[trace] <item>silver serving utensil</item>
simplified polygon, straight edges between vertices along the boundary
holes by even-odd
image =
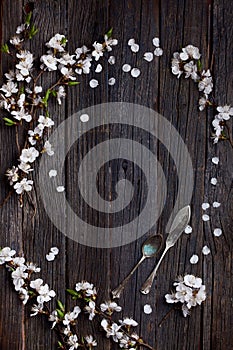
[[[169,232],[168,236],[166,240],[166,246],[164,251],[160,259],[152,272],[144,283],[140,291],[144,294],[148,294],[150,291],[155,277],[158,269],[165,255],[170,248],[175,245],[175,244],[188,224],[189,220],[190,220],[191,210],[190,206],[185,206],[187,207],[182,208],[176,215]]]
[[[132,275],[140,265],[146,258],[150,258],[155,256],[161,248],[162,244],[162,236],[158,234],[156,234],[146,239],[142,246],[142,256],[138,263],[135,266],[127,276],[121,283],[118,287],[113,290],[112,293],[113,298],[119,298],[126,284]]]

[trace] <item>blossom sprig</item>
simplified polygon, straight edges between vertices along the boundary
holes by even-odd
[[[167,303],[182,303],[182,312],[184,317],[187,317],[190,313],[191,308],[201,304],[206,298],[206,290],[205,285],[202,284],[202,279],[193,275],[188,274],[183,277],[179,276],[177,281],[174,282],[175,290],[170,294],[166,294],[165,297]]]
[[[33,164],[41,154],[46,153],[49,157],[55,153],[53,147],[48,140],[45,140],[49,130],[53,127],[55,123],[49,111],[49,101],[55,98],[60,106],[67,94],[66,89],[69,86],[74,86],[79,84],[77,78],[84,74],[89,74],[94,67],[96,61],[103,57],[105,52],[111,52],[113,46],[117,45],[118,41],[112,38],[112,29],[105,35],[102,43],[94,42],[92,48],[84,46],[76,48],[75,53],[68,53],[67,46],[68,39],[62,34],[56,33],[45,45],[48,51],[40,57],[38,57],[28,50],[24,48],[24,44],[27,39],[31,39],[38,31],[32,23],[32,12],[27,15],[25,23],[16,28],[16,34],[2,47],[2,51],[13,57],[14,66],[8,72],[4,74],[5,82],[0,88],[0,109],[6,114],[2,117],[7,126],[22,127],[27,130],[27,137],[22,147],[20,147],[18,137],[16,141],[19,152],[19,163],[6,170],[6,174],[10,185],[14,187],[15,192],[21,196],[26,192],[32,191],[33,185],[33,181],[30,176],[34,169]],[[54,82],[50,87],[45,89],[39,82],[42,75],[49,74],[56,73],[54,76]]]
[[[183,74],[185,78],[191,78],[197,85],[200,93],[199,104],[199,110],[202,111],[207,107],[211,107],[214,108],[215,114],[212,124],[214,131],[213,138],[215,144],[220,140],[228,140],[233,148],[233,144],[232,140],[227,123],[227,122],[233,115],[233,109],[230,105],[226,105],[222,106],[217,104],[216,103],[213,96],[213,90],[214,86],[213,79],[210,69],[206,70],[202,70],[201,55],[198,47],[191,45],[187,45],[186,47],[182,48],[181,52],[175,52],[172,59],[171,64],[171,69],[173,74],[180,78]]]
[[[59,337],[58,345],[60,349],[69,350],[73,350],[79,348],[88,349],[92,349],[98,345],[94,335],[89,334],[84,336],[80,336],[79,319],[79,315],[82,314],[88,315],[88,320],[97,322],[107,338],[118,344],[120,349],[127,349],[136,350],[142,347],[152,350],[154,349],[142,339],[133,329],[139,324],[132,318],[126,317],[121,320],[116,320],[115,314],[122,312],[122,307],[115,302],[110,300],[101,303],[97,303],[97,292],[96,288],[93,284],[86,281],[77,282],[74,289],[67,289],[68,293],[76,303],[71,310],[67,310],[61,300],[56,299],[56,307],[52,312],[48,303],[58,295],[54,290],[49,288],[49,285],[40,278],[34,278],[34,273],[38,273],[42,270],[37,265],[31,262],[27,262],[23,256],[16,256],[16,251],[9,247],[0,248],[0,265],[4,265],[10,271],[15,291],[17,291],[24,305],[26,305],[30,299],[33,304],[30,316],[44,315],[50,323],[52,323],[51,329],[56,331]]]

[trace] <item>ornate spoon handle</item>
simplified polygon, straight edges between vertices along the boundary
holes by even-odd
[[[166,253],[170,247],[171,246],[166,245],[166,247],[161,257],[156,266],[152,272],[144,283],[141,289],[140,290],[142,294],[148,294],[150,291],[155,277],[158,269]]]
[[[116,298],[120,298],[120,296],[126,284],[132,275],[139,266],[146,258],[147,257],[143,256],[142,257],[139,261],[127,276],[121,283],[119,286],[112,291],[112,295],[114,299]]]

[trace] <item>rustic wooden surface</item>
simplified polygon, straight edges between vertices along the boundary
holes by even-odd
[[[154,261],[146,261],[126,288],[120,303],[124,308],[125,314],[135,317],[140,323],[140,334],[157,350],[197,350],[202,349],[229,350],[233,348],[231,332],[233,323],[232,302],[233,287],[232,278],[232,242],[232,218],[233,200],[232,183],[233,163],[232,151],[227,143],[215,146],[210,139],[212,115],[197,111],[198,92],[191,81],[177,80],[170,72],[170,61],[172,53],[184,45],[191,43],[199,47],[203,55],[204,67],[212,67],[215,83],[215,96],[220,104],[233,104],[233,75],[232,64],[233,42],[233,9],[231,1],[223,0],[167,0],[163,1],[151,0],[101,0],[56,0],[35,1],[34,20],[40,31],[32,45],[39,53],[43,53],[43,43],[57,32],[64,33],[69,39],[70,50],[85,43],[89,45],[110,28],[114,27],[114,35],[119,41],[119,45],[114,51],[117,62],[115,67],[105,67],[101,89],[91,90],[88,85],[89,77],[82,77],[80,86],[70,90],[66,104],[53,109],[57,124],[78,110],[99,103],[113,101],[134,102],[154,109],[166,117],[176,127],[189,149],[195,172],[195,189],[191,204],[193,233],[182,237],[176,245],[167,255],[159,271],[157,281],[150,295],[144,296],[139,293],[139,288],[154,265]],[[35,191],[32,199],[38,211],[33,218],[33,208],[29,203],[21,210],[16,196],[12,196],[1,210],[1,231],[0,246],[8,245],[26,254],[27,258],[36,262],[42,267],[42,276],[59,294],[60,299],[66,300],[65,288],[72,288],[76,281],[84,279],[92,281],[100,291],[100,297],[107,298],[110,290],[122,280],[139,258],[144,237],[126,246],[112,249],[96,249],[83,246],[67,238],[54,227],[45,213],[39,192]],[[20,350],[56,349],[56,337],[50,330],[49,325],[40,318],[29,318],[29,307],[24,309],[14,292],[7,272],[2,268],[0,272],[0,350]],[[177,275],[187,272],[202,276],[209,294],[203,306],[194,309],[190,318],[184,319],[178,311],[171,313],[169,318],[158,328],[159,322],[171,307],[164,302],[164,294],[170,290],[172,282]],[[148,44],[155,35],[160,37],[164,53],[162,57],[145,66],[142,76],[135,80],[121,73],[121,63],[126,62],[137,65],[137,56],[133,57],[127,45],[128,38],[134,37],[141,44],[141,53],[147,50]],[[1,122],[0,133],[0,158],[1,200],[9,190],[3,175],[8,166],[18,158],[14,130],[6,127]],[[23,18],[22,8],[25,2],[21,0],[1,0],[1,42],[6,41]],[[169,157],[165,150],[159,147],[158,155],[168,182],[169,192],[165,210],[155,230],[162,232],[174,203],[176,188]],[[73,206],[77,205],[74,190],[77,186],[76,171],[81,151],[75,147],[68,155],[65,174],[67,194]],[[112,165],[112,177],[107,183],[116,182],[118,172],[123,172],[136,183],[140,175],[126,162],[120,160]],[[202,221],[201,203],[206,200],[223,202],[219,210],[211,210],[211,220],[207,224]],[[54,263],[47,263],[44,258],[50,247],[54,245],[60,247],[60,254]],[[98,350],[117,349],[117,345],[111,344],[100,337]],[[113,88],[104,83],[110,73],[117,77],[117,83]],[[144,314],[142,308],[145,303],[151,303],[154,312],[149,316]],[[190,256],[196,252],[200,255],[200,261],[196,266],[189,263]],[[206,243],[211,249],[211,254],[206,257],[201,256],[201,249]],[[224,234],[219,238],[215,238],[212,233],[214,227],[221,227]],[[216,154],[220,156],[221,166],[217,167],[211,163],[211,157]],[[99,179],[100,190],[110,193],[104,184],[103,170]],[[213,175],[220,179],[216,189],[208,182]],[[2,71],[6,68],[9,62],[5,57],[2,61]],[[126,136],[131,131],[126,128],[121,133]],[[123,225],[126,218],[121,217],[118,223]],[[96,138],[104,137],[100,133]]]

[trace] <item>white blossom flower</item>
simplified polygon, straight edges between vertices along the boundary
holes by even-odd
[[[71,55],[68,53],[64,53],[60,59],[57,59],[57,60],[60,64],[64,66],[71,65],[71,66],[75,64],[76,62],[75,58],[74,60],[75,55]]]
[[[130,72],[131,68],[132,67],[128,64],[124,64],[122,67],[123,72]]]
[[[28,271],[37,273],[41,271],[41,268],[36,266],[34,263],[31,262],[26,264],[27,268]]]
[[[14,185],[14,189],[15,189],[17,194],[21,194],[25,191],[27,192],[32,190],[33,181],[31,180],[27,180],[29,179],[25,178],[23,179],[19,182],[18,182]]]
[[[176,293],[172,292],[174,293],[168,294],[166,294],[165,297],[167,303],[178,303],[179,301],[176,297]]]
[[[35,280],[32,280],[30,283],[30,287],[36,290],[37,291],[39,290],[43,283],[43,280],[39,278]]]
[[[179,77],[183,74],[183,70],[181,68],[181,61],[180,56],[178,52],[174,52],[176,53],[173,53],[172,64],[171,69],[172,67],[172,73],[175,75],[177,75],[177,78],[181,78]]]
[[[19,169],[23,171],[24,173],[29,174],[29,172],[33,171],[33,168],[31,168],[30,164],[24,162],[20,162],[19,166],[18,164]]]
[[[95,316],[96,312],[95,310],[96,306],[95,302],[91,300],[91,302],[90,300],[87,306],[86,305],[84,309],[88,312],[89,316],[89,320],[93,320],[93,319]]]
[[[12,81],[8,81],[6,85],[5,83],[0,89],[0,90],[4,92],[6,98],[7,97],[11,97],[12,95],[13,94],[18,92],[18,89],[17,84]]]
[[[202,284],[202,279],[198,277],[194,277],[196,276],[189,274],[184,276],[184,283],[188,286],[195,288],[200,288]]]
[[[95,41],[93,45],[93,46],[95,50],[93,52],[92,50],[92,55],[95,59],[96,61],[100,60],[98,59],[103,56],[103,52],[104,48],[103,45]]]
[[[112,86],[115,85],[116,81],[117,80],[113,77],[108,80],[108,85]]]
[[[103,69],[101,64],[98,64],[96,67],[95,71],[96,73],[100,73],[102,70]]]
[[[187,286],[182,283],[179,283],[178,285],[177,283],[175,297],[177,298],[179,302],[183,303],[190,299],[190,298],[192,295],[192,290],[191,288]]]
[[[10,185],[13,185],[14,182],[18,181],[19,177],[18,172],[18,168],[14,166],[10,169],[7,169],[5,176],[6,175],[8,179],[8,180],[10,183]]]
[[[20,160],[25,163],[33,163],[39,155],[39,152],[34,148],[36,147],[29,147],[31,148],[23,149],[21,153]]]
[[[65,98],[66,95],[64,86],[59,86],[57,93],[57,96],[56,96],[58,104],[61,105],[61,98]]]
[[[28,268],[24,265],[25,261],[25,258],[23,257],[14,257],[16,258],[12,258],[14,259],[12,260],[14,264],[18,266],[22,266],[26,268],[24,269]]]
[[[56,57],[55,57],[51,55],[44,55],[40,57],[41,62],[45,65],[45,70],[46,69],[50,70],[48,71],[53,71],[57,70],[57,61]],[[44,66],[41,66],[42,70],[44,67]]]
[[[105,34],[104,37],[104,45],[106,49],[108,52],[112,51],[112,46],[116,46],[118,44],[118,40],[117,39],[109,38],[108,35]]]
[[[50,290],[48,284],[44,284],[46,285],[41,285],[37,291],[39,295],[37,297],[37,302],[41,304],[45,302],[47,302],[51,300],[51,298],[55,297],[56,294],[54,290]]]
[[[224,120],[229,120],[231,115],[232,117],[233,115],[233,108],[230,106],[227,105],[223,106],[218,106],[217,109],[218,113],[219,111],[218,117],[219,119]]]
[[[137,78],[140,74],[141,73],[139,69],[137,68],[132,68],[131,72],[131,76],[135,78]]]
[[[45,117],[42,115],[40,115],[38,119],[39,125],[38,124],[39,129],[43,130],[44,126],[45,127],[51,128],[54,124],[54,121],[50,118],[49,117]]]
[[[185,303],[184,305],[183,303],[182,308],[182,312],[184,317],[188,317],[186,316],[190,315],[190,311]]]
[[[33,132],[33,130],[29,130],[28,133],[29,137],[28,138],[29,143],[34,146],[37,142],[39,140],[40,140],[43,133],[43,129],[41,129],[37,127]]]
[[[13,280],[13,284],[14,284],[16,292],[17,291],[19,291],[24,284],[25,283],[25,279],[28,277],[28,273],[25,272],[26,268],[27,270],[26,266],[20,266],[16,268],[15,271],[13,271],[11,275]]]
[[[49,172],[49,177],[51,178],[52,177],[56,177],[57,175],[57,170],[53,169],[52,168]]]
[[[196,293],[193,293],[191,298],[188,300],[187,304],[187,308],[190,309],[192,307],[196,306],[197,304],[200,305],[204,300],[205,302],[206,297],[205,286],[203,285],[198,289],[200,290]]]
[[[216,202],[213,202],[212,206],[215,208],[216,208],[220,207],[221,203],[214,201]]]
[[[219,158],[217,157],[213,157],[212,159],[212,163],[216,164],[216,166],[219,162]]]
[[[208,104],[208,96],[209,95],[205,94],[201,97],[200,96],[199,103],[199,110],[202,111],[203,111]]]
[[[78,48],[75,51],[77,61],[78,59],[82,59],[82,60],[86,59],[87,56],[90,51],[84,44],[82,47]]]
[[[116,56],[110,56],[108,60],[108,62],[110,65],[114,65],[116,60],[115,57]]]
[[[11,70],[10,71],[4,74],[7,80],[9,81],[13,81],[15,78],[15,71]]]
[[[210,183],[215,186],[217,183],[217,179],[215,178],[211,178]]]
[[[160,56],[164,55],[163,54],[163,49],[158,47],[158,49],[157,47],[154,51],[154,55],[159,57]]]
[[[47,47],[52,48],[59,52],[64,52],[64,47],[66,46],[67,40],[64,35],[58,33],[53,37],[52,37],[46,45]]]
[[[202,250],[203,255],[207,255],[211,252],[210,251],[209,247],[205,245],[202,249]]]
[[[199,51],[198,47],[196,47],[192,45],[189,45],[184,48],[182,48],[182,51],[180,55],[180,58],[184,61],[188,60],[189,58],[198,60],[199,58],[200,60],[201,55]]]
[[[24,288],[20,288],[18,292],[19,292],[19,296],[22,301],[23,301],[23,305],[27,305],[26,304],[29,299],[29,295],[28,290]]]
[[[65,187],[63,186],[59,186],[55,189],[58,190],[56,191],[60,193],[65,191]]]
[[[205,222],[210,220],[210,219],[209,215],[205,214],[203,215],[202,216],[202,220],[205,221]]]
[[[89,84],[91,88],[96,88],[99,84],[99,82],[95,79],[91,79],[93,80],[90,80]]]
[[[190,76],[195,82],[198,78],[197,69],[197,65],[193,62],[195,61],[191,61],[185,64],[184,65],[185,78],[189,78]]]
[[[115,323],[109,324],[107,320],[105,319],[104,318],[101,322],[101,325],[104,330],[105,330],[107,338],[112,337],[112,338],[114,342],[118,342],[118,340],[122,338],[123,334],[124,333],[120,331],[121,328],[122,327]]]
[[[153,57],[153,53],[149,52],[147,52],[143,55],[145,56],[143,57],[146,61],[151,62],[152,61],[154,56]]]
[[[125,319],[118,321],[123,325],[124,325],[128,327],[133,326],[131,327],[136,327],[138,324],[134,319],[130,318],[123,318]]]
[[[16,32],[16,34],[21,34],[26,28],[26,24],[21,24],[21,25],[17,27]]]
[[[75,70],[76,73],[80,75],[83,73],[85,74],[89,74],[90,73],[91,63],[91,58],[87,57],[87,58],[83,60],[79,60],[76,64],[75,66],[78,67]]]
[[[50,156],[53,156],[54,155],[54,151],[53,151],[51,143],[48,141],[46,141],[43,148],[42,152],[45,153],[46,153]]]
[[[87,346],[91,348],[97,346],[97,342],[93,337],[92,335],[87,335],[89,336],[85,336],[84,338],[87,344]]]
[[[145,306],[144,304],[143,310],[145,314],[151,314],[152,313],[152,309],[151,305],[147,304]]]
[[[20,37],[16,35],[14,36],[10,39],[10,43],[15,46],[21,45],[19,44],[24,40],[20,39]]]
[[[219,228],[215,228],[213,232],[214,236],[218,237],[222,235],[222,230]]]
[[[198,255],[195,254],[191,256],[193,257],[190,258],[190,263],[193,264],[198,264],[196,263],[200,260],[199,259]]]
[[[211,75],[209,78],[208,76],[203,78],[202,79],[198,84],[198,87],[199,91],[203,91],[205,95],[206,93],[207,95],[211,93],[213,89],[213,84]]]
[[[70,80],[76,80],[76,76],[75,76],[73,71],[72,68],[68,68],[63,66],[63,67],[60,68],[61,73],[65,79]]]
[[[20,121],[21,120],[23,119],[24,120],[27,122],[30,122],[32,120],[32,116],[25,111],[24,107],[23,107],[18,111],[11,111],[11,115],[16,119]]]
[[[56,310],[55,310],[49,315],[48,320],[48,321],[53,322],[51,329],[53,329],[55,326],[59,321],[58,315]]]
[[[73,350],[78,348],[79,346],[77,335],[73,335],[69,336],[68,340],[69,350]]]
[[[33,313],[30,314],[30,316],[35,316],[39,313],[43,313],[43,304],[37,304],[39,305],[34,304],[31,310]]]
[[[210,206],[210,204],[208,203],[202,203],[202,208],[204,211],[208,209]]]
[[[63,324],[66,326],[70,324],[70,323],[72,324],[77,318],[81,312],[81,308],[80,310],[79,306],[75,306],[72,312],[70,312],[66,313],[64,317]]]
[[[1,249],[0,250],[0,265],[4,264],[4,263],[12,260],[12,258],[16,253],[16,251],[11,249],[10,247],[5,247]]]
[[[109,302],[102,303],[100,306],[102,312],[106,312],[111,315],[114,311],[119,312],[122,310],[122,306],[121,308],[117,303],[112,301],[107,301]]]

